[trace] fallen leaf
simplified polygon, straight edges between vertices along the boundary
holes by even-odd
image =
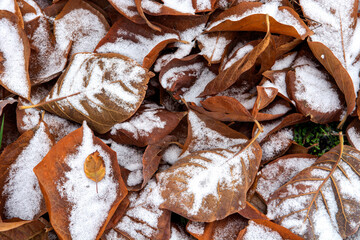
[[[42,100],[38,105],[50,112],[67,119],[80,123],[84,120],[87,120],[92,128],[99,133],[105,133],[115,124],[124,121],[133,115],[139,107],[145,96],[147,85],[150,75],[147,70],[142,68],[132,60],[121,55],[113,53],[103,54],[80,53],[74,55],[69,66],[59,79],[47,97]],[[96,74],[91,74],[91,72],[96,72]],[[116,72],[112,71],[117,68]],[[76,81],[79,79],[83,81]]]
[[[86,159],[84,163],[84,171],[87,177],[92,180],[96,182],[96,192],[98,192],[98,190],[97,183],[103,179],[105,175],[105,171],[106,171],[104,164],[105,164],[103,159],[100,155],[98,151],[95,151],[95,152],[89,155]]]
[[[5,229],[4,231],[0,231],[0,238],[3,239],[15,240],[18,239],[48,239],[48,233],[46,227],[47,227],[42,221],[38,220],[37,220],[32,221],[12,222],[4,222],[0,223],[0,225],[6,225]],[[9,229],[7,229],[9,225],[13,226],[18,225],[18,227]]]
[[[268,203],[268,217],[278,223],[295,233],[307,239],[322,238],[345,238],[356,232],[359,226],[359,199],[358,195],[360,178],[358,172],[359,166],[359,151],[349,146],[344,146],[341,144],[332,149],[321,157],[312,165],[299,173],[270,196]]]
[[[47,209],[49,213],[51,223],[59,238],[64,239],[99,239],[118,206],[127,193],[125,185],[120,174],[120,169],[116,157],[116,153],[98,138],[94,136],[90,128],[84,123],[82,127],[69,134],[57,143],[53,147],[45,157],[34,169],[37,178],[44,196]],[[104,177],[100,182],[96,183],[88,178],[85,174],[84,169],[84,164],[86,157],[97,150],[102,157],[106,168]],[[95,192],[96,184],[99,186],[98,193]]]
[[[346,130],[346,133],[347,139],[352,146],[358,150],[360,150],[360,123],[359,119],[354,119],[348,126]]]

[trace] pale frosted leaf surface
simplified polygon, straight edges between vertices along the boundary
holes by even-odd
[[[66,71],[59,79],[54,87],[49,94],[43,101],[45,104],[43,108],[60,116],[80,123],[84,120],[88,121],[90,126],[99,133],[105,133],[115,124],[123,121],[132,116],[140,105],[144,97],[149,77],[147,70],[139,66],[132,60],[117,54],[101,54],[81,53],[75,55]]]
[[[261,146],[263,153],[262,157],[262,161],[268,161],[273,159],[277,157],[286,151],[290,146],[294,137],[293,129],[291,128],[284,128],[270,135],[268,139],[264,140],[261,144]]]
[[[128,186],[135,186],[142,183],[143,179],[143,174],[142,172],[143,168],[142,159],[143,155],[143,151],[135,147],[128,145],[119,144],[115,142],[111,142],[111,149],[115,151],[117,153],[117,157],[119,165],[125,168],[130,171],[126,182]]]
[[[312,64],[307,65],[295,65],[295,73],[296,79],[294,83],[294,96],[297,101],[305,102],[308,108],[323,113],[333,112],[341,110],[342,108],[341,102],[339,94],[336,90],[337,86],[332,82],[330,80],[330,76],[316,68],[316,64],[312,62]],[[304,59],[304,61],[310,61],[310,59]]]
[[[217,219],[221,219],[241,209],[245,206],[246,193],[251,184],[254,179],[260,161],[261,153],[261,148],[255,143],[246,147],[244,145],[231,147],[224,149],[219,148],[214,150],[194,152],[178,161],[173,166],[157,175],[164,202],[161,206],[188,218],[194,221],[212,221]]]
[[[125,237],[113,229],[111,229],[108,233],[104,235],[104,239],[107,240],[127,240],[129,239]]]
[[[277,88],[279,93],[289,99],[288,92],[287,94],[286,77],[286,72],[284,72],[278,71],[280,72],[276,72],[273,74],[274,82],[268,81],[267,81],[261,86],[266,87],[270,87]]]
[[[146,187],[139,192],[131,192],[128,197],[130,201],[130,204],[124,215],[116,226],[115,229],[125,235],[130,237],[132,239],[142,240],[149,239],[154,239],[160,236],[170,234],[170,212],[159,208],[160,204],[164,201],[160,193],[159,188],[154,178],[147,183]]]
[[[282,24],[294,27],[300,36],[304,36],[308,30],[303,26],[301,21],[300,21],[287,9],[279,9],[282,2],[274,1],[272,2],[268,2],[258,7],[255,7],[246,11],[241,14],[234,14],[223,18],[210,24],[207,29],[210,30],[220,24],[226,21],[230,21],[235,22],[239,21],[249,16],[257,14],[267,14],[273,18],[278,22]]]
[[[251,110],[253,107],[257,97],[256,98],[255,91],[256,93],[256,88],[254,88],[249,91],[247,91],[247,89],[243,87],[240,88],[232,86],[224,91],[217,94],[215,95],[218,96],[227,96],[232,97],[239,101],[247,110]]]
[[[228,46],[231,42],[232,38],[232,35],[228,33],[206,33],[199,35],[196,39],[201,45],[201,50],[200,54],[204,56],[209,62],[213,63],[217,63],[221,61],[225,53]]]
[[[188,119],[190,126],[191,136],[192,140],[187,150],[190,152],[193,152],[201,150],[206,150],[218,148],[223,148],[225,149],[231,146],[239,144],[244,144],[248,140],[244,137],[239,136],[241,135],[235,136],[234,134],[231,138],[228,134],[227,136],[223,133],[217,128],[217,124],[211,120],[202,119],[201,116],[193,111],[189,111],[188,115]],[[184,156],[185,154],[181,155]]]
[[[153,133],[155,129],[162,129],[167,125],[166,121],[160,118],[157,114],[160,110],[164,110],[164,107],[160,106],[156,104],[145,104],[142,111],[136,113],[132,118],[127,121],[120,123],[116,124],[111,128],[110,133],[115,135],[117,131],[122,130],[130,134],[133,138],[137,139],[140,137],[146,137]]]
[[[167,43],[173,42],[178,40],[180,36],[173,31],[167,30],[169,29],[164,29],[160,32],[152,29],[146,25],[140,25],[133,23],[126,19],[122,18],[114,24],[105,38],[96,48],[96,52],[103,53],[118,53],[131,58],[141,64],[145,63],[144,59],[150,54],[150,52],[156,49],[157,53],[158,53],[165,47]],[[156,58],[157,54],[154,54]]]
[[[309,155],[288,155],[271,162],[264,167],[258,174],[258,177],[256,190],[259,195],[261,195],[264,200],[267,201],[272,193],[273,193],[279,188],[286,183],[293,177],[301,171],[306,168],[311,166],[315,162],[317,158],[313,156]]]
[[[32,220],[39,214],[42,209],[43,199],[39,184],[35,175],[33,169],[43,158],[48,152],[52,146],[53,142],[44,123],[40,123],[27,145],[16,158],[13,163],[9,167],[9,172],[2,193],[2,197],[5,197],[4,208],[4,214],[8,219],[13,218],[20,218],[24,220]]]
[[[271,219],[306,239],[342,239],[354,233],[358,228],[360,224],[359,214],[360,208],[360,181],[359,172],[360,164],[359,160],[360,154],[356,149],[345,145],[342,154],[339,145],[325,154],[320,158],[311,166],[302,171],[271,195],[268,204],[268,212],[267,216]]]
[[[356,119],[349,125],[346,131],[347,137],[347,138],[352,145],[357,149],[359,150],[360,148],[360,140],[359,125],[359,121]]]
[[[78,145],[75,152],[64,159],[69,168],[65,173],[63,178],[57,181],[57,190],[62,198],[68,202],[71,207],[69,213],[69,231],[73,239],[95,239],[108,216],[110,210],[117,198],[117,194],[119,186],[118,182],[115,178],[109,153],[101,146],[95,143],[93,139],[93,133],[84,121],[83,128],[83,136],[81,145]],[[85,175],[84,168],[84,162],[87,157],[97,150],[104,161],[106,172],[104,178],[97,183],[91,180]],[[98,187],[96,192],[96,183]]]
[[[188,234],[182,229],[176,228],[173,226],[171,228],[171,235],[169,240],[193,240],[195,239]]]
[[[281,240],[283,239],[279,233],[266,226],[262,225],[250,220],[249,223],[249,224],[246,229],[246,233],[244,235],[242,239],[245,240],[265,239],[277,240]]]
[[[293,52],[293,53],[287,55],[275,61],[274,65],[271,68],[271,70],[275,71],[276,70],[285,70],[283,69],[291,67],[292,64],[295,59],[297,52]]]
[[[109,28],[109,26],[103,15],[88,4],[82,1],[69,1],[67,4],[55,20],[54,25],[54,34],[60,50],[65,51],[71,42],[71,55],[81,52],[93,52],[98,43],[106,34]]]
[[[115,8],[126,16],[130,18],[134,17],[141,18],[136,8],[136,5],[134,0],[109,0],[109,1]]]
[[[240,46],[239,48],[235,48],[236,50],[232,52],[229,56],[230,56],[227,60],[226,58],[226,62],[223,68],[223,70],[225,70],[232,66],[233,64],[243,58],[243,57],[254,49],[254,46],[250,44],[246,44],[248,45]]]
[[[18,23],[16,15],[3,11],[0,14],[0,27],[2,36],[0,39],[0,52],[2,60],[0,63],[0,84],[10,91],[22,97],[29,99],[30,89],[30,83],[29,76],[27,71],[30,51],[29,44],[25,33]]]
[[[311,36],[311,40],[315,42],[320,42],[327,46],[338,59],[349,73],[354,83],[355,92],[357,92],[359,88],[359,78],[358,74],[360,66],[356,59],[360,52],[360,48],[357,43],[358,43],[360,35],[359,26],[359,21],[356,16],[357,9],[355,9],[357,0],[345,0],[340,2],[321,0],[302,0],[299,1],[305,16],[312,20],[314,35]]]
[[[192,221],[188,222],[188,223],[186,227],[186,230],[192,234],[199,235],[203,235],[205,231],[206,223],[204,222],[199,222]]]

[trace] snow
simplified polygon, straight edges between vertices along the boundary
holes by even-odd
[[[281,7],[281,2],[268,2],[259,7],[251,8],[253,9],[248,10],[241,14],[236,14],[223,18],[222,19],[212,23],[207,29],[209,30],[226,21],[227,20],[234,22],[239,21],[249,16],[256,14],[267,14],[273,18],[278,22],[282,24],[291,26],[295,28],[295,30],[300,34],[298,35],[303,35],[306,33],[306,29],[300,24],[300,21],[295,18],[289,11],[285,9],[279,10],[280,5]]]
[[[265,138],[271,130],[272,130],[276,127],[281,123],[282,119],[278,119],[270,122],[267,122],[263,124],[263,132],[260,133],[257,139],[260,142],[265,139]],[[256,134],[258,130],[254,133]]]
[[[190,221],[187,226],[186,228],[188,232],[189,232],[196,235],[203,235],[205,230],[206,223],[202,222],[198,222]]]
[[[150,53],[150,51],[154,48],[159,44],[164,41],[171,39],[179,39],[178,35],[174,33],[155,33],[148,36],[147,35],[143,36],[138,33],[133,33],[126,29],[119,29],[117,32],[117,39],[113,42],[108,42],[100,46],[96,51],[100,53],[108,53],[112,52],[114,53],[118,53],[131,58],[138,62],[142,66],[144,58]],[[145,31],[146,29],[142,29]]]
[[[279,233],[266,226],[258,224],[255,222],[251,220],[250,219],[248,227],[246,228],[246,232],[243,237],[244,240],[267,239],[276,240],[281,240],[283,239]]]
[[[172,165],[178,161],[176,160],[179,160],[180,155],[182,151],[182,148],[174,144],[175,145],[170,145],[169,147],[165,149],[163,154],[162,156],[162,160],[171,165]]]
[[[163,0],[164,4],[164,6],[171,8],[179,12],[186,13],[194,14],[195,13],[195,9],[193,7],[192,0],[179,0],[175,1],[171,0]]]
[[[315,110],[322,113],[334,112],[342,108],[339,96],[335,89],[335,85],[330,83],[328,77],[323,73],[319,70],[313,66],[307,65],[297,66],[295,70],[296,79],[294,83],[295,87],[295,96],[296,100],[306,102],[306,103],[310,109]],[[321,89],[321,91],[318,90]]]
[[[315,162],[317,158],[316,157],[312,158],[308,157],[309,158],[304,158],[294,157],[288,156],[290,157],[284,157],[270,163],[263,168],[259,174],[260,176],[258,180],[256,191],[262,196],[265,201],[267,201],[272,193],[273,193],[284,184],[287,182],[298,173],[304,169],[311,166]]]
[[[15,13],[15,0],[3,0],[1,1],[0,2],[0,10],[5,10],[10,12]]]
[[[354,127],[352,127],[347,130],[347,137],[350,138],[350,139],[353,144],[355,148],[359,150],[360,148],[360,134],[358,133],[356,128]]]
[[[117,232],[113,229],[111,229],[105,236],[105,240],[128,240],[127,238],[123,236],[119,233]]]
[[[288,98],[290,98],[289,97],[287,93],[286,78],[286,73],[285,71],[283,72],[277,72],[273,74],[274,79],[274,83],[270,82],[271,81],[267,81],[261,86],[266,87],[273,87],[278,89],[278,93],[280,93],[284,96]]]
[[[191,134],[193,139],[193,143],[189,146],[191,152],[219,148],[223,148],[225,149],[238,144],[242,144],[248,141],[247,139],[241,138],[230,138],[223,135],[221,133],[206,126],[206,123],[199,118],[195,112],[189,110],[188,116],[188,120],[191,126]]]
[[[57,182],[57,189],[62,199],[70,204],[69,215],[69,229],[72,239],[79,239],[86,240],[95,239],[101,227],[108,216],[109,211],[116,199],[119,185],[111,167],[111,161],[109,153],[100,146],[93,142],[93,133],[84,121],[83,126],[83,137],[81,145],[76,146],[77,150],[74,154],[67,156],[64,160],[69,167],[69,171],[65,172],[64,177]],[[87,156],[95,152],[97,150],[103,159],[106,170],[104,178],[97,183],[98,189],[98,193],[96,190],[96,183],[85,176],[84,168],[84,162]]]
[[[1,64],[3,67],[3,72],[0,73],[0,77],[1,81],[8,89],[16,94],[26,98],[28,97],[30,89],[30,85],[28,81],[27,71],[25,61],[24,47],[24,43],[19,34],[20,28],[12,22],[5,18],[0,18],[0,27],[2,36],[0,40],[0,52],[5,60]]]
[[[116,124],[111,128],[110,133],[116,136],[117,130],[124,130],[132,134],[135,139],[139,139],[139,137],[146,137],[153,133],[156,129],[163,129],[166,125],[166,121],[162,121],[162,120],[157,114],[159,110],[163,110],[164,108],[155,104],[144,104],[144,110],[136,113],[133,117],[125,122],[120,123]]]
[[[185,76],[185,72],[191,72],[186,74],[188,76],[194,76],[198,77],[199,73],[200,73],[202,68],[204,68],[204,63],[200,62],[189,65],[177,67],[174,67],[165,72],[162,76],[160,80],[160,83],[163,88],[171,90],[172,86],[177,82],[175,81],[179,79],[183,76]]]
[[[156,2],[154,2],[150,0],[144,0],[142,1],[141,2],[141,6],[143,9],[148,11],[154,14],[159,13],[161,12],[161,8],[162,8],[161,4],[160,4]]]
[[[6,218],[20,218],[24,220],[33,220],[36,215],[40,213],[40,209],[43,198],[38,181],[33,171],[33,169],[45,156],[51,148],[53,144],[46,132],[46,128],[44,123],[40,123],[39,127],[29,142],[29,143],[17,157],[14,163],[9,168],[9,172],[2,195],[6,196],[4,204],[4,210]]]
[[[178,229],[173,226],[171,228],[171,235],[169,240],[192,240],[193,238],[186,233],[182,228],[180,229]]]
[[[131,171],[129,175],[128,174],[127,185],[130,186],[135,186],[142,183],[143,179],[142,171],[143,167],[142,160],[143,155],[143,151],[137,148],[131,146],[115,143],[117,142],[112,142],[111,145],[111,149],[114,150],[117,154],[117,158],[119,165]]]
[[[197,0],[196,3],[196,7],[198,11],[211,10],[211,1],[209,0]]]
[[[271,70],[275,71],[276,70],[283,70],[283,69],[291,67],[292,64],[295,59],[297,52],[292,52],[294,53],[291,53],[282,58],[278,59],[271,68]]]
[[[225,36],[218,35],[214,36],[212,36],[208,34],[201,34],[195,39],[202,44],[202,48],[200,54],[205,56],[209,59],[211,59],[211,62],[217,62],[221,61],[223,55],[224,55],[226,48],[231,41],[232,40],[228,40]]]
[[[164,214],[166,210],[159,209],[160,204],[164,201],[161,196],[159,189],[155,180],[151,179],[148,183],[144,189],[139,192],[131,192],[128,196],[130,201],[130,205],[124,215],[115,228],[118,231],[124,233],[134,239],[140,240],[151,239],[153,235],[157,233],[158,231],[162,231],[164,229],[158,229],[158,221],[160,217]]]
[[[30,5],[33,9],[32,10],[36,12],[34,13],[35,12],[26,13],[23,17],[24,22],[28,22],[38,17],[43,16],[42,11],[38,4],[35,1],[31,0],[25,0],[23,1]],[[22,5],[22,2],[20,1],[19,0],[18,4],[21,8]]]
[[[284,114],[291,110],[292,108],[287,105],[279,103],[267,108],[266,108],[262,110],[261,109],[261,113],[269,114],[274,115],[279,115]]]
[[[286,129],[282,129],[275,133],[271,135],[271,137],[261,145],[262,151],[262,161],[265,161],[273,159],[275,157],[283,151],[287,149],[289,146],[290,141],[293,140],[294,134],[293,135],[293,130],[289,128],[284,128]]]
[[[70,42],[72,42],[72,46],[70,55],[81,52],[93,52],[99,41],[105,36],[107,32],[107,28],[97,15],[86,9],[74,9],[59,19],[55,19],[54,28],[54,32],[56,40],[59,45],[60,50],[66,50]]]
[[[141,96],[138,89],[134,85],[141,83],[145,78],[146,70],[137,65],[133,61],[129,61],[119,58],[113,58],[99,57],[95,54],[87,53],[80,53],[75,55],[72,62],[69,66],[60,88],[58,84],[55,85],[51,96],[46,97],[47,101],[64,97],[68,98],[57,101],[57,105],[61,108],[71,107],[76,109],[82,114],[86,116],[90,114],[83,106],[82,101],[86,99],[92,107],[101,113],[103,110],[108,108],[108,103],[102,101],[96,95],[106,93],[112,102],[122,107],[124,111],[130,113],[136,110],[139,101],[141,101]],[[93,72],[89,77],[89,68]],[[84,79],[86,84],[82,81],[78,81],[78,79]],[[67,97],[73,94],[75,96]]]
[[[257,97],[256,96],[255,91],[256,93],[256,88],[254,88],[249,91],[248,91],[244,88],[231,87],[217,94],[216,96],[227,96],[232,97],[239,101],[247,110],[251,110],[253,107]]]

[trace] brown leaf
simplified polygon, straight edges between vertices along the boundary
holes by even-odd
[[[360,123],[359,119],[354,119],[348,126],[346,130],[346,133],[347,139],[351,145],[355,148],[359,150],[360,148],[360,127]]]
[[[272,161],[268,164],[258,173],[256,182],[257,182],[256,190],[259,195],[266,202],[272,194],[274,192],[279,188],[286,183],[293,177],[306,168],[312,165],[317,159],[315,156],[307,154],[290,154],[292,155],[287,155]]]
[[[270,22],[270,29],[271,33],[283,34],[304,40],[308,36],[312,34],[311,30],[306,25],[292,8],[284,6],[280,6],[280,2],[274,3],[267,3],[263,4],[259,2],[242,2],[223,12],[209,24],[207,31],[260,31],[267,32],[267,26],[262,24],[264,23],[268,12],[264,9],[269,8],[273,8],[269,18]]]
[[[46,227],[47,227],[42,221],[38,220],[37,220],[32,221],[12,222],[4,222],[0,223],[0,225],[4,225],[5,226],[5,230],[4,231],[0,231],[0,238],[2,239],[11,240],[26,239],[43,240],[48,239],[48,233]],[[10,229],[6,229],[10,225],[14,226],[18,225],[18,227]]]
[[[110,220],[118,206],[127,193],[124,182],[121,177],[118,163],[116,157],[116,153],[98,138],[95,137],[85,122],[82,127],[69,134],[55,145],[46,156],[34,169],[34,171],[39,181],[45,200],[51,223],[58,236],[62,239],[86,238],[99,239],[104,231],[107,224]],[[96,183],[89,179],[84,172],[84,164],[86,157],[95,151],[98,151],[102,157],[105,163],[105,176],[101,181],[97,183],[99,186],[98,193],[92,190],[96,188]]]
[[[357,195],[359,191],[359,170],[360,166],[358,157],[360,153],[359,151],[349,146],[343,146],[341,140],[341,144],[332,149],[321,157],[311,166],[303,170],[272,194],[268,202],[268,217],[278,223],[295,233],[307,239],[334,237],[340,238],[344,238],[356,232],[359,226],[359,199]]]
[[[267,59],[261,63],[271,66],[275,63],[275,45],[270,33],[269,22],[264,20],[261,24],[260,22],[259,25],[263,24],[263,25],[267,26],[267,33],[263,40],[257,45],[248,53],[242,58],[238,60],[234,63],[228,68],[220,72],[218,76],[213,80],[207,84],[204,90],[200,95],[201,96],[212,95],[223,91],[228,88],[236,82],[241,75],[252,68],[257,62],[263,58]],[[262,67],[263,71],[267,70]]]
[[[268,220],[260,219],[254,219],[249,221],[249,225],[243,230],[239,233],[237,240],[248,239],[268,239],[275,238],[279,239],[296,240],[304,240],[304,239],[300,237],[288,230],[288,229],[281,226]]]
[[[103,179],[105,175],[106,171],[104,164],[105,164],[103,159],[100,155],[98,151],[95,151],[95,152],[89,155],[86,159],[84,163],[84,171],[86,176],[90,179],[96,182],[96,192],[98,192],[97,185],[97,183]]]
[[[138,65],[132,60],[121,55],[112,53],[104,54],[80,53],[73,56],[69,66],[66,70],[60,77],[48,96],[37,105],[52,113],[64,118],[80,123],[85,120],[89,122],[89,126],[99,133],[105,133],[115,124],[124,121],[133,115],[139,107],[145,96],[148,81],[150,77],[149,72]],[[91,75],[91,71],[98,71],[95,76]],[[100,65],[105,66],[100,70]],[[116,73],[112,70],[117,69]]]
[[[30,99],[30,81],[28,72],[30,52],[29,42],[25,33],[19,24],[17,16],[7,11],[0,10],[0,22],[2,31],[7,32],[6,36],[2,36],[0,40],[2,45],[7,46],[1,48],[0,52],[3,59],[0,63],[0,84],[9,91],[26,99]],[[18,64],[11,64],[14,62]]]
[[[17,100],[11,97],[8,98],[3,100],[0,100],[0,115],[2,115],[3,111],[3,110],[6,106],[6,105],[15,103],[16,101],[17,103]]]
[[[32,220],[37,218],[46,212],[45,206],[38,182],[34,173],[33,174],[33,169],[45,156],[54,144],[53,138],[50,134],[46,125],[42,121],[37,127],[24,133],[13,143],[6,147],[0,156],[1,165],[0,166],[0,181],[1,201],[0,206],[1,216],[6,219],[15,218],[19,218],[25,220]]]
[[[194,152],[179,160],[172,167],[157,174],[162,196],[164,200],[161,207],[172,211],[194,221],[209,222],[222,219],[244,208],[246,204],[246,194],[254,179],[261,159],[261,147],[255,142],[251,142],[225,148],[218,148],[210,150]]]
[[[189,221],[186,227],[187,231],[193,236],[200,240],[236,240],[239,231],[245,228],[247,224],[247,220],[238,214],[235,213],[229,216],[224,219],[208,223],[201,222],[197,222]]]
[[[131,192],[129,195],[130,204],[123,217],[115,227],[114,229],[122,234],[131,240],[144,239],[152,239],[156,240],[169,239],[170,235],[170,222],[171,212],[167,210],[158,208],[160,204],[163,200],[160,194],[158,185],[154,179],[153,179],[148,182],[145,188],[138,192]],[[136,230],[132,227],[135,226]]]
[[[104,53],[112,52],[114,53],[118,53],[131,58],[135,60],[145,68],[150,68],[155,61],[161,51],[165,48],[167,44],[174,42],[179,41],[179,36],[175,31],[166,27],[161,27],[161,32],[152,29],[144,24],[139,25],[132,22],[121,16],[112,26],[104,38],[100,41],[96,47],[95,52]],[[137,51],[129,51],[130,46]]]
[[[249,202],[247,200],[246,205],[246,207],[238,212],[241,216],[245,218],[250,220],[253,219],[263,219],[268,220],[268,218],[259,210],[253,205]]]

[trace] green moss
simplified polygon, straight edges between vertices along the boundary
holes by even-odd
[[[339,134],[340,130],[337,127],[338,123],[323,124],[318,124],[310,122],[302,124],[295,125],[294,136],[294,140],[299,144],[305,147],[309,148],[309,153],[315,155],[320,156],[322,155],[340,143]],[[347,140],[345,138],[345,144],[348,144]]]

